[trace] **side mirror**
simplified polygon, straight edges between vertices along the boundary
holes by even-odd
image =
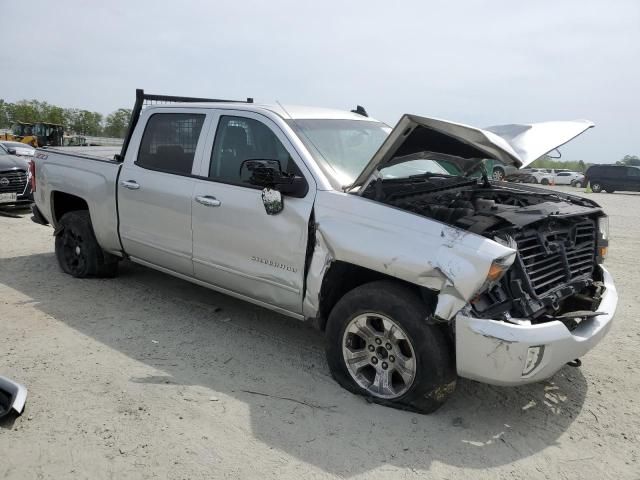
[[[14,155],[18,154],[17,153],[16,149],[11,147],[7,148],[8,153]]]
[[[308,193],[308,184],[304,178],[293,174],[282,172],[281,165],[278,160],[258,159],[250,159],[242,162],[240,169],[240,177],[250,183],[264,188],[262,196],[268,214],[275,214],[282,211],[283,205],[282,194],[293,197],[302,198]],[[275,207],[276,202],[280,205],[279,209]]]

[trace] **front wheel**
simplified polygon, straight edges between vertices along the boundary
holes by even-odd
[[[602,191],[603,187],[599,182],[595,182],[591,183],[591,190],[595,193],[599,193]]]
[[[341,386],[353,393],[365,396],[377,403],[420,413],[431,413],[441,406],[454,391],[456,382],[455,362],[449,340],[441,328],[426,322],[429,312],[423,300],[414,292],[401,284],[390,281],[377,281],[360,286],[349,292],[336,304],[328,318],[326,355],[332,375]]]
[[[540,184],[545,185],[549,185],[549,180],[547,178],[543,178],[540,180]]]
[[[495,167],[493,170],[492,175],[493,180],[499,181],[503,181],[505,177],[505,170],[499,167]]]
[[[581,188],[583,185],[581,181],[578,180],[573,182],[573,187],[577,188]]]
[[[78,278],[93,276],[100,277],[112,277],[117,274],[118,266],[118,258],[103,251],[96,240],[91,223],[89,211],[70,211],[63,215],[56,228],[55,251],[58,262],[64,272]]]

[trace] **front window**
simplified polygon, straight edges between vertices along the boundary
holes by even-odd
[[[301,120],[288,120],[289,125],[298,133],[300,138],[317,161],[326,163],[335,173],[340,182],[346,185],[353,182],[385,140],[392,129],[380,122],[360,120],[328,119],[301,119]]]

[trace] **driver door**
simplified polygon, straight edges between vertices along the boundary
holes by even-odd
[[[214,137],[209,139],[201,172],[194,188],[192,203],[193,258],[195,277],[228,293],[280,308],[288,313],[301,314],[309,222],[315,194],[315,182],[299,156],[279,127],[265,116],[248,112],[225,110],[219,112]],[[276,215],[267,214],[263,201],[261,188],[251,184],[241,176],[240,169],[243,162],[252,159],[278,160],[283,170],[304,177],[310,187],[304,199],[284,196],[284,209]]]

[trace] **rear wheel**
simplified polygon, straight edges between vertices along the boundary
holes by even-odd
[[[598,182],[592,182],[591,185],[591,190],[595,193],[600,193],[603,189],[603,185]]]
[[[104,277],[112,277],[117,274],[118,264],[118,258],[103,251],[97,242],[92,227],[89,212],[85,210],[69,212],[63,215],[59,222],[57,230],[59,232],[56,237],[55,244],[56,257],[63,271],[77,278],[82,278],[91,276]]]
[[[445,334],[439,327],[425,323],[429,313],[425,304],[417,294],[400,284],[390,281],[379,281],[363,285],[347,293],[333,308],[327,323],[327,359],[333,376],[340,385],[352,392],[369,398],[374,402],[402,409],[423,413],[430,413],[440,407],[455,389],[456,374],[452,350]]]
[[[573,188],[574,187],[577,188],[581,188],[583,185],[581,181],[577,180],[572,183]]]
[[[504,180],[505,176],[505,172],[503,168],[499,167],[494,167],[492,175],[492,178],[495,180],[500,181]]]
[[[545,185],[549,185],[549,180],[547,178],[543,178],[540,180],[540,184]]]

